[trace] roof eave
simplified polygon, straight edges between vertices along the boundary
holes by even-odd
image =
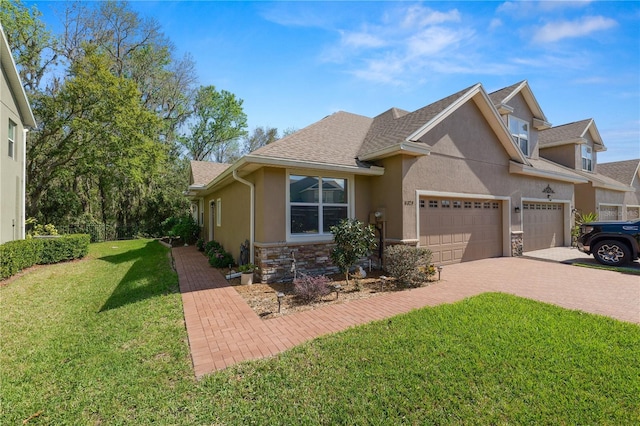
[[[34,129],[37,125],[36,121],[23,86],[18,73],[17,68],[2,26],[0,23],[0,31],[2,34],[2,42],[0,46],[0,57],[8,78],[10,87],[15,94],[20,112],[22,124],[27,127]]]
[[[360,161],[368,161],[377,160],[397,155],[405,155],[417,157],[421,156],[430,155],[431,151],[428,146],[420,142],[408,141],[404,141],[367,154],[359,158]]]
[[[528,165],[518,163],[511,161],[509,165],[509,173],[519,174],[527,176],[546,178],[559,181],[573,183],[589,183],[588,179],[561,173],[538,169]]]

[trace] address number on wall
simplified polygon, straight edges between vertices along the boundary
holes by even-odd
[[[406,206],[410,206],[414,205],[414,201],[410,200],[406,200],[408,201],[404,201],[404,205]]]

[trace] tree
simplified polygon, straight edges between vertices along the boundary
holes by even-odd
[[[330,255],[332,261],[345,276],[348,285],[349,281],[349,270],[353,266],[362,258],[370,255],[372,251],[377,246],[374,229],[372,225],[366,225],[362,222],[356,219],[344,219],[336,225],[331,226],[330,230],[334,237],[335,247],[331,250]]]
[[[244,141],[244,153],[250,153],[263,146],[265,146],[279,139],[278,134],[277,128],[265,127],[256,127],[251,134],[245,136]]]
[[[219,91],[213,86],[201,86],[196,93],[187,134],[181,136],[180,140],[190,159],[201,161],[213,158],[218,162],[226,162],[238,154],[237,140],[246,134],[247,118],[242,108],[243,101],[230,92],[223,90]]]

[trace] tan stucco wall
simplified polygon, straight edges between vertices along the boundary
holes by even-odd
[[[5,242],[25,237],[21,234],[22,227],[23,205],[22,206],[23,171],[24,139],[22,122],[12,93],[7,83],[7,78],[3,68],[0,89],[0,115],[1,119],[0,126],[0,244]],[[8,153],[8,119],[16,123],[14,158],[9,158]]]
[[[400,240],[404,238],[402,221],[403,211],[403,207],[402,203],[403,195],[401,191],[404,173],[403,164],[403,160],[401,156],[397,156],[382,160],[378,164],[384,167],[385,171],[383,176],[372,177],[370,181],[370,187],[371,193],[370,200],[370,205],[372,210],[384,209],[385,213],[386,225],[385,233],[387,238]]]
[[[575,207],[580,214],[597,213],[597,207],[595,199],[595,188],[593,188],[591,183],[586,183],[582,184],[575,184]]]
[[[579,151],[579,146],[574,144],[565,145],[547,148],[540,150],[540,156],[569,168],[574,169],[581,167],[581,159]],[[578,157],[578,160],[575,158]]]
[[[255,177],[256,193],[256,242],[274,242],[286,240],[286,170],[279,168],[263,168],[254,173]]]

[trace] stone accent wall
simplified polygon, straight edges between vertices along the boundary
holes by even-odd
[[[518,257],[523,255],[523,231],[512,231],[511,236],[511,255],[514,257]]]
[[[338,268],[331,263],[330,252],[334,245],[333,243],[286,243],[267,244],[256,243],[255,247],[255,262],[258,267],[257,277],[260,282],[267,283],[289,281],[293,280],[293,271],[292,266],[295,258],[295,266],[298,273],[302,272],[311,275],[330,274],[338,272]]]

